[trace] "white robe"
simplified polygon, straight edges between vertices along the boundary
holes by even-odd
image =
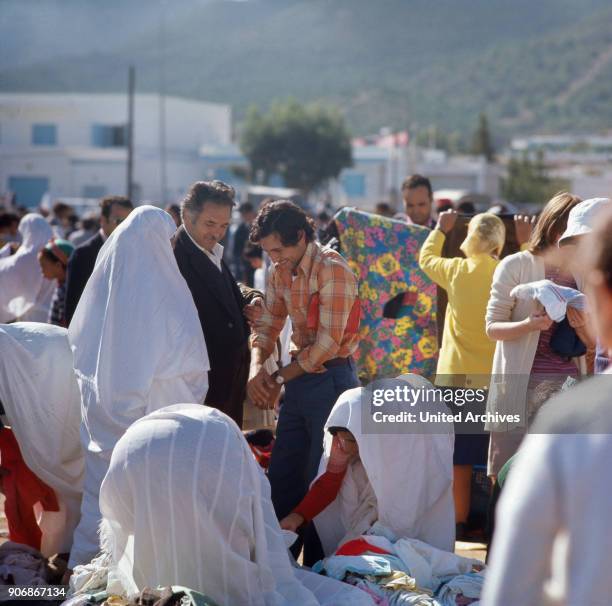
[[[97,532],[100,518],[98,499],[99,488],[108,466],[114,445],[133,422],[152,411],[177,402],[203,403],[208,387],[209,360],[198,314],[190,291],[178,268],[170,242],[176,227],[169,213],[151,206],[140,206],[109,237],[98,254],[94,270],[84,290],[70,325],[69,338],[74,356],[74,365],[82,399],[82,437],[86,451],[86,472],[81,521],[77,529],[70,565],[87,562],[100,550]]]
[[[454,551],[455,527],[452,488],[452,465],[454,438],[451,425],[446,425],[447,433],[434,434],[423,429],[423,433],[362,433],[362,397],[366,406],[363,388],[354,388],[343,393],[334,406],[325,425],[324,452],[319,469],[320,474],[325,471],[331,448],[332,437],[327,430],[331,427],[347,428],[355,437],[359,447],[359,460],[350,464],[336,500],[314,519],[326,555],[332,554],[343,541],[364,534],[376,520],[399,538],[405,537],[418,539],[445,551]],[[427,380],[417,375],[404,375],[398,378],[405,380],[416,388],[434,388]],[[397,384],[398,380],[387,379],[376,384],[390,389]]]
[[[68,342],[66,329],[46,324],[32,323],[15,323],[0,326],[0,399],[3,403],[7,419],[20,447],[24,460],[33,473],[54,490],[60,506],[60,512],[43,512],[40,524],[43,532],[41,550],[45,556],[70,551],[74,530],[79,520],[84,468],[84,456],[79,436],[80,418],[80,396],[72,365],[72,356]]]
[[[44,278],[38,260],[38,253],[53,236],[52,229],[44,218],[37,214],[31,213],[24,216],[21,220],[18,228],[22,238],[21,245],[15,254],[0,259],[0,322],[9,322],[13,320],[47,322],[52,299],[55,288],[55,282]]]
[[[209,595],[219,606],[315,606],[319,604],[363,606],[373,603],[368,595],[348,585],[293,568],[271,503],[269,483],[254,458],[237,425],[222,412],[205,406],[184,404],[167,407],[152,413],[133,424],[116,445],[99,495],[103,518],[102,531],[105,548],[110,555],[109,579],[116,579],[127,594],[150,586],[183,585]]]

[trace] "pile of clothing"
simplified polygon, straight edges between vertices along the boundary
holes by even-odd
[[[377,535],[364,535],[343,544],[333,555],[315,564],[314,571],[345,582],[369,594],[378,606],[478,606],[484,581],[483,565],[480,561],[463,557],[438,549],[418,540],[405,538],[397,540],[382,528],[377,528]]]

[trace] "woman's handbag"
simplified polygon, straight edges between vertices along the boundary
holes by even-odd
[[[556,353],[561,356],[569,358],[579,357],[586,354],[587,349],[585,345],[578,336],[574,328],[570,326],[566,316],[562,321],[558,323],[552,335],[550,342],[551,349]]]

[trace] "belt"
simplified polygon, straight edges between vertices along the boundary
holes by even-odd
[[[323,367],[330,368],[348,365],[349,367],[352,363],[352,356],[346,357],[337,357],[329,360],[323,363]],[[294,356],[291,357],[292,361],[296,361],[298,359]]]

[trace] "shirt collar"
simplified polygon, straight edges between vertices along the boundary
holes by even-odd
[[[298,273],[300,270],[305,276],[309,275],[317,248],[317,244],[314,240],[308,244],[304,254],[297,268]]]
[[[195,246],[210,257],[213,257],[221,261],[224,251],[224,247],[220,243],[216,243],[214,247],[212,252],[206,249],[198,244],[190,233],[186,226],[184,225],[185,231]]]

